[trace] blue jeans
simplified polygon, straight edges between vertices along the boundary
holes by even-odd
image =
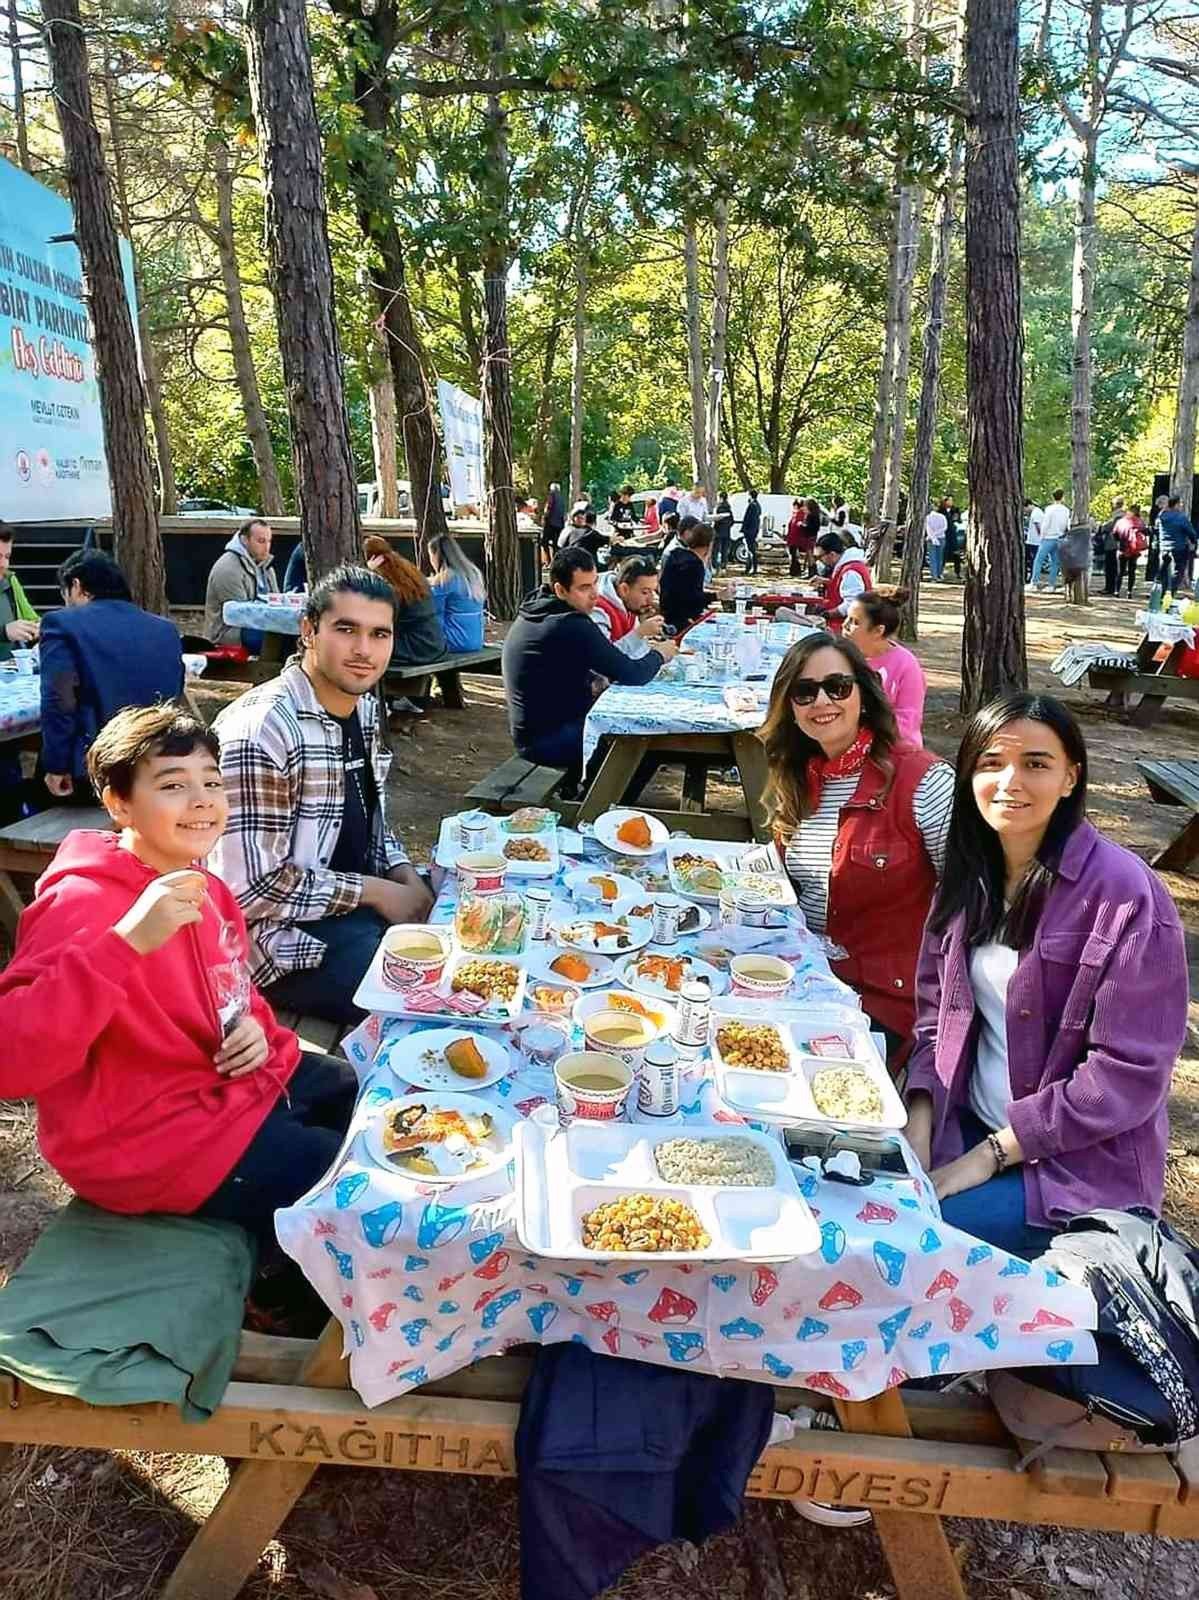
[[[1039,586],[1042,574],[1046,565],[1050,567],[1050,585],[1055,588],[1059,582],[1060,561],[1059,550],[1059,540],[1055,538],[1047,539],[1043,538],[1040,543],[1034,560],[1030,582],[1035,586]]]
[[[1027,1224],[1022,1167],[1017,1167],[998,1174],[981,1185],[948,1198],[941,1203],[942,1216],[946,1222],[979,1239],[1026,1259],[1034,1259],[1047,1249],[1054,1232]],[[965,1147],[969,1149],[986,1139],[988,1130],[982,1122],[968,1110],[958,1113]]]
[[[352,999],[372,960],[388,924],[375,910],[360,906],[343,915],[327,917],[302,924],[303,930],[325,943],[325,953],[318,967],[295,970],[262,990],[274,1009],[289,1009],[335,1022],[357,1022],[367,1014],[355,1006]]]
[[[929,540],[927,550],[930,575],[936,582],[942,578],[945,564],[945,546],[943,541],[936,542]]]

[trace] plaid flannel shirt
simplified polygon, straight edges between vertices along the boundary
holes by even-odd
[[[244,911],[251,939],[254,984],[266,986],[294,970],[316,968],[324,957],[325,945],[302,924],[353,910],[362,900],[363,875],[328,869],[342,822],[345,799],[342,729],[321,705],[297,661],[292,660],[276,678],[249,691],[221,713],[214,724],[221,741],[221,767],[229,799],[229,823],[211,858],[210,867],[231,887]],[[369,873],[381,876],[410,859],[400,841],[387,827],[384,796],[392,756],[378,737],[376,697],[362,695],[357,709],[379,799],[370,845]]]

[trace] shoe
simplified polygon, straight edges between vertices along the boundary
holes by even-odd
[[[799,1515],[812,1523],[831,1528],[844,1528],[862,1526],[873,1521],[872,1512],[864,1507],[844,1507],[824,1502],[795,1500],[792,1504]],[[834,1413],[809,1411],[808,1407],[800,1407],[792,1415],[792,1421],[798,1427],[805,1427],[813,1431],[842,1431],[839,1421]]]
[[[391,713],[396,714],[418,716],[424,715],[424,709],[407,697],[402,696],[391,703]]]

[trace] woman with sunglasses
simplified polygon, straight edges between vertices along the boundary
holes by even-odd
[[[1048,696],[1016,692],[987,706],[973,717],[960,746],[945,869],[920,956],[918,1026],[908,1076],[909,1140],[933,1178],[946,1221],[1017,1254],[1035,1256],[1070,1217],[1097,1207],[1160,1209],[1164,1185],[1168,1086],[1187,1028],[1188,976],[1181,922],[1168,892],[1140,858],[1102,837],[1086,819],[1087,753],[1081,730],[1066,706]]]
[[[890,1064],[898,1069],[909,1050],[915,1022],[915,970],[923,929],[941,869],[953,791],[953,771],[935,755],[900,741],[893,710],[879,678],[852,643],[827,633],[813,633],[790,649],[775,678],[769,712],[759,735],[767,749],[774,828],[809,927],[843,950],[832,962],[838,976],[858,990],[864,1009],[887,1036]]]

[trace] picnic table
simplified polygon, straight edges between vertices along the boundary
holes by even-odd
[[[40,730],[40,679],[35,675],[4,672],[0,674],[0,742],[23,740]]]
[[[1150,727],[1156,722],[1169,696],[1199,701],[1199,680],[1178,675],[1179,663],[1195,642],[1195,628],[1165,612],[1137,611],[1135,621],[1142,630],[1142,638],[1131,652],[1115,644],[1074,643],[1061,652],[1050,667],[1069,686],[1086,676],[1091,686],[1109,691],[1106,704],[1114,710],[1129,709],[1129,696],[1139,693],[1141,697],[1128,718],[1135,727]]]
[[[767,780],[766,755],[754,732],[764,720],[772,680],[786,648],[810,629],[798,624],[757,624],[763,652],[755,708],[741,712],[729,707],[724,691],[739,681],[734,674],[705,668],[706,652],[713,643],[736,640],[742,620],[727,615],[695,626],[685,638],[693,657],[681,656],[650,683],[640,686],[612,685],[596,700],[584,726],[584,764],[588,765],[603,739],[608,741],[605,754],[573,819],[577,822],[593,821],[607,809],[623,804],[643,760],[652,756],[661,764],[676,762],[684,764],[683,807],[678,811],[652,810],[667,827],[714,839],[768,839],[769,825],[764,799]],[[707,773],[712,769],[737,769],[744,799],[745,815],[705,810]]]

